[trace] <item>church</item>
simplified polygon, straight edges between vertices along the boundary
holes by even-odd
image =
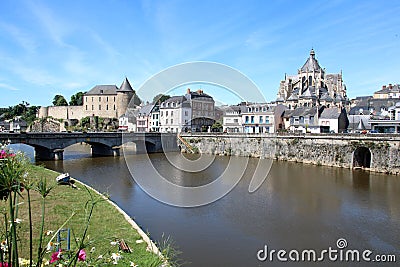
[[[289,109],[293,110],[299,107],[315,107],[313,106],[337,107],[342,108],[347,106],[349,102],[346,92],[346,88],[342,78],[342,73],[330,74],[326,73],[325,68],[321,68],[315,56],[315,51],[311,49],[309,57],[304,64],[298,71],[296,75],[285,75],[285,78],[280,84],[276,100],[277,104],[285,104]]]

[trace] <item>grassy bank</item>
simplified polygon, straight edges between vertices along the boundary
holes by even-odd
[[[139,266],[160,266],[163,262],[157,255],[149,251],[147,243],[142,241],[142,238],[137,231],[133,229],[131,224],[127,222],[123,215],[112,205],[102,197],[79,183],[75,183],[77,189],[67,185],[57,185],[56,181],[57,173],[38,166],[30,166],[29,179],[39,180],[45,177],[49,187],[54,187],[46,198],[45,207],[45,224],[44,231],[48,233],[44,238],[44,247],[48,244],[60,227],[71,229],[71,249],[77,248],[84,232],[88,217],[88,204],[96,200],[87,233],[84,241],[86,254],[86,260],[83,266],[130,266],[134,263]],[[18,207],[17,218],[22,220],[18,225],[19,257],[29,260],[29,231],[27,191],[25,189],[17,199]],[[42,198],[36,191],[30,190],[32,210],[34,258],[37,250],[41,223]],[[123,239],[131,249],[132,253],[122,253],[114,242]],[[1,200],[0,205],[3,214],[7,208],[7,202]],[[113,253],[121,256],[116,265],[111,257]],[[45,261],[50,259],[55,250],[54,248],[45,255]],[[66,241],[61,241],[61,248],[66,250]],[[2,239],[4,235],[5,229],[1,229]],[[56,243],[58,239],[51,240]]]

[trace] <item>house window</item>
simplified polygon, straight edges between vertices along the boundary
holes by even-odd
[[[92,105],[92,110],[94,110],[94,105]]]
[[[101,105],[99,105],[99,110],[101,110]]]
[[[299,118],[300,123],[304,123],[304,117],[300,116],[300,120]]]
[[[94,101],[94,97],[92,97],[92,103]]]
[[[268,124],[269,122],[269,116],[265,116],[265,123]]]
[[[173,119],[171,119],[171,124],[173,124]]]
[[[171,116],[173,116],[173,111],[171,111]]]
[[[259,123],[263,123],[263,116],[259,116]]]
[[[234,123],[238,123],[238,119],[234,119]]]
[[[168,119],[166,119],[166,124],[168,124]]]
[[[99,97],[99,103],[101,101],[101,97]]]
[[[102,90],[100,90],[100,92],[102,95],[104,91]]]
[[[166,111],[166,117],[168,117],[168,111]]]
[[[88,110],[88,106],[86,104],[86,110]]]
[[[161,111],[161,118],[163,115],[163,111]]]
[[[251,116],[251,123],[254,123],[254,116]]]
[[[248,123],[249,123],[249,116],[245,116],[245,122]]]
[[[188,111],[185,111],[184,114],[186,116],[188,116]]]
[[[116,106],[114,105],[113,109],[116,110]]]
[[[106,110],[108,110],[108,103],[106,106]]]
[[[106,99],[107,103],[109,99],[108,98],[107,96]]]
[[[116,99],[114,95],[114,103]]]

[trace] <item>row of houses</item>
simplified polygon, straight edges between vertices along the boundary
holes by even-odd
[[[345,109],[337,107],[329,108],[324,106],[316,107],[299,107],[293,110],[283,105],[271,103],[263,104],[249,104],[232,107],[226,113],[223,118],[223,131],[230,133],[274,133],[282,131],[309,133],[337,133],[344,132],[347,128],[348,124],[348,120]]]
[[[209,130],[215,121],[215,102],[211,96],[203,92],[203,90],[192,91],[188,88],[185,95],[177,96],[173,96],[161,103],[148,104],[133,108],[128,108],[126,113],[119,118],[119,130],[135,131],[140,132],[171,132],[192,131],[196,132],[207,130]]]
[[[20,118],[22,117],[18,116],[13,119],[3,120],[0,115],[0,132],[17,132],[26,131],[28,125],[26,121],[22,119]]]

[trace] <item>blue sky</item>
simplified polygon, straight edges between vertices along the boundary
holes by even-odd
[[[34,105],[50,105],[55,94],[62,94],[68,99],[77,91],[87,91],[97,84],[115,84],[119,86],[126,75],[134,87],[138,88],[151,76],[173,65],[193,61],[209,61],[222,63],[241,71],[257,84],[267,100],[275,99],[279,83],[285,73],[295,74],[308,57],[310,49],[314,48],[319,63],[330,73],[339,73],[342,69],[349,96],[370,95],[384,84],[399,83],[400,67],[400,1],[394,1],[203,1],[168,1],[138,1],[130,0],[76,1],[54,0],[45,1],[1,0],[0,8],[0,107],[18,104],[24,100]],[[219,91],[214,88],[213,94],[227,102],[234,101],[227,97],[224,90]],[[152,96],[139,91],[140,98],[151,100]],[[202,88],[207,92],[207,85]]]

